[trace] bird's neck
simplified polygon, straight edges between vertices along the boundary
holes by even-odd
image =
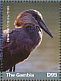
[[[29,27],[25,29],[27,30],[26,31],[30,38],[33,42],[35,46],[41,43],[42,39],[42,30],[40,31],[35,27]]]

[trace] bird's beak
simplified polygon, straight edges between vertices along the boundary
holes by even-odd
[[[53,38],[53,36],[46,25],[44,21],[45,20],[41,20],[40,22],[39,20],[39,25],[50,37]]]

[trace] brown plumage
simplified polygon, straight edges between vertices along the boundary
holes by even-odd
[[[42,29],[48,34],[52,37],[53,37],[51,33],[49,31],[46,25],[45,24],[45,23],[42,17],[41,13],[37,12],[39,11],[34,10],[30,9],[32,10],[27,10],[20,13],[17,17],[14,24],[15,26],[14,30],[10,31],[9,36],[10,41],[11,42],[7,43],[7,35],[5,31],[4,36],[4,42],[3,46],[4,44],[3,49],[3,55],[4,53],[3,58],[3,71],[5,71],[9,69],[18,63],[21,62],[27,58],[30,54],[33,49],[39,45],[40,45],[40,44],[42,40],[42,36],[43,34]]]

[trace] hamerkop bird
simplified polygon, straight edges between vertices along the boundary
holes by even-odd
[[[43,30],[52,38],[53,37],[45,23],[41,14],[41,13],[36,10],[30,9],[28,10],[26,10],[20,13],[17,17],[14,23],[15,27],[11,32],[10,30],[9,37],[10,41],[11,42],[7,43],[7,36],[6,32],[2,35],[4,36],[3,51],[3,71],[5,71],[9,69],[18,63],[24,61],[30,54],[33,49],[39,45],[40,45],[40,44],[42,40],[43,31],[41,30]]]

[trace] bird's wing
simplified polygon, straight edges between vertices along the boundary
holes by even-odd
[[[31,40],[30,40],[24,31],[20,30],[20,31],[15,30],[11,30],[13,31],[9,33],[10,37],[10,41],[8,44],[6,41],[7,34],[5,32],[4,36],[4,40],[3,53],[3,64],[4,62],[3,67],[4,67],[3,70],[6,70],[13,66],[19,62],[23,61],[25,59],[29,56],[30,52],[32,45],[31,47],[32,43]]]
[[[14,43],[11,41],[7,42],[7,30],[3,30],[3,71],[5,71],[9,69],[12,65],[10,67],[11,60],[11,56],[12,58],[10,51],[10,46]],[[11,30],[9,30],[9,35],[13,33],[13,31]],[[14,41],[14,40],[13,39],[13,41]]]

